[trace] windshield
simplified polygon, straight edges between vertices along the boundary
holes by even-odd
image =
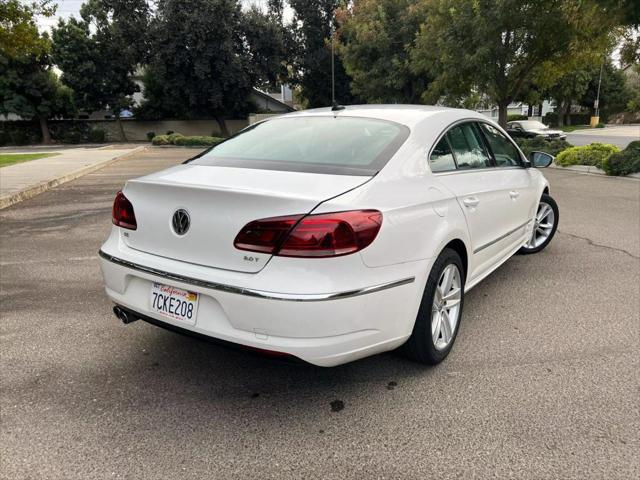
[[[300,116],[271,119],[248,128],[192,160],[193,165],[228,166],[232,167],[353,175],[375,175],[389,160],[408,136],[410,130],[405,126],[392,122],[373,119],[337,116],[325,117],[306,117]]]
[[[527,130],[538,129],[547,129],[548,127],[542,123],[538,121],[522,121],[518,122],[522,127],[523,128]]]

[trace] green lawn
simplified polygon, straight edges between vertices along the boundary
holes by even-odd
[[[60,154],[58,153],[35,153],[31,154],[0,154],[0,167],[4,167],[10,165],[27,161],[35,160],[55,156]]]
[[[576,130],[585,129],[587,129],[592,128],[588,125],[570,125],[572,126],[567,126],[559,127],[561,131],[568,132],[572,132]]]

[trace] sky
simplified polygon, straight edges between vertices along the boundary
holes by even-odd
[[[81,5],[87,0],[56,0],[52,1],[57,5],[56,17],[46,18],[44,17],[38,18],[38,24],[41,30],[45,30],[50,31],[51,28],[56,25],[59,17],[67,18],[71,16],[79,17],[79,12]],[[244,6],[247,7],[254,5],[262,7],[266,6],[266,0],[241,0]],[[288,6],[285,10],[285,21],[289,20],[292,15],[291,9]],[[31,0],[23,0],[21,0],[28,4]]]

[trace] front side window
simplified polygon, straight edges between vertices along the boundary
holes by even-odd
[[[497,167],[512,166],[521,166],[521,159],[520,154],[517,149],[502,133],[492,126],[481,122],[480,127],[483,132],[495,159]]]
[[[393,122],[367,118],[347,117],[339,116],[308,116],[277,118],[260,123],[241,132],[194,159],[191,163],[197,165],[219,166],[303,172],[354,175],[375,175],[391,158],[409,135],[409,128]]]
[[[430,164],[432,172],[439,172],[455,170],[456,168],[456,164],[449,144],[445,136],[443,136],[433,150],[430,157]]]
[[[484,147],[481,135],[474,123],[466,123],[452,128],[447,134],[452,149],[459,169],[471,169],[492,167],[491,159]]]

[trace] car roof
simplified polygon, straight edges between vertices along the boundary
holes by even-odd
[[[461,119],[466,118],[470,118],[489,119],[486,116],[474,111],[462,109],[458,109],[439,106],[415,105],[377,104],[375,105],[349,105],[340,110],[334,111],[330,108],[321,108],[298,111],[284,115],[278,118],[289,117],[312,116],[343,116],[369,118],[391,121],[404,125],[411,128],[427,119],[436,120],[436,119],[448,122],[457,117]]]

